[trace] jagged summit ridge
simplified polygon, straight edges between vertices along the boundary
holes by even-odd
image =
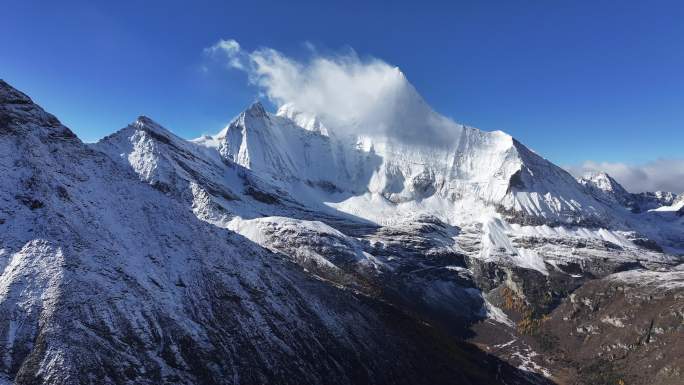
[[[588,192],[599,200],[609,204],[622,206],[635,213],[639,213],[662,208],[661,211],[667,211],[666,207],[674,205],[679,196],[671,192],[662,192],[662,191],[638,193],[630,193],[618,182],[608,174],[603,172],[590,172],[582,177],[578,178],[578,182],[586,188]]]
[[[132,124],[138,127],[142,128],[144,127],[158,129],[166,131],[168,131],[158,123],[149,117],[144,115],[140,115]]]
[[[329,186],[336,191],[380,197],[388,202],[388,206],[417,203],[424,206],[428,214],[445,204],[459,210],[457,201],[471,201],[480,206],[499,206],[530,218],[539,217],[560,223],[579,221],[583,211],[592,217],[601,215],[599,206],[569,174],[534,153],[502,131],[487,132],[454,123],[432,111],[421,99],[417,102],[406,96],[404,101],[425,121],[418,121],[414,115],[400,124],[426,125],[445,129],[435,146],[428,146],[424,139],[414,143],[410,139],[412,128],[397,136],[380,129],[360,134],[350,130],[330,128],[317,116],[299,110],[292,104],[282,105],[276,114],[266,113],[261,105],[254,114],[251,106],[217,136],[196,141],[216,147],[223,157],[276,180],[285,180]],[[385,210],[383,215],[404,215],[397,211],[393,214]],[[473,214],[460,211],[456,216]],[[459,219],[445,217],[453,223]]]
[[[250,116],[255,118],[262,117],[266,116],[266,110],[263,105],[260,101],[254,101],[244,112],[244,114],[250,115]]]
[[[612,192],[620,194],[626,194],[627,192],[618,182],[605,172],[589,172],[579,179],[580,183],[584,185],[592,185],[601,190],[605,192]]]

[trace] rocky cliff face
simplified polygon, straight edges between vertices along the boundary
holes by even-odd
[[[644,384],[650,383],[665,384],[681,384],[684,353],[681,341],[684,329],[684,272],[680,270],[664,272],[653,272],[639,269],[613,274],[599,280],[589,282],[574,292],[539,325],[537,344],[542,344],[554,366],[568,370],[567,376],[578,378],[577,382],[585,384],[610,384],[621,383]]]

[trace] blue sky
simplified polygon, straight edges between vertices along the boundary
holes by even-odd
[[[295,58],[308,55],[307,42],[330,54],[352,48],[363,58],[373,56],[400,67],[424,98],[438,111],[460,122],[487,130],[503,129],[552,161],[562,165],[579,164],[585,161],[639,164],[662,158],[684,158],[684,3],[680,1],[454,1],[388,2],[252,1],[74,1],[44,2],[26,0],[3,3],[3,24],[0,36],[0,77],[27,93],[71,128],[84,140],[93,141],[122,127],[141,114],[148,115],[186,139],[219,131],[229,120],[257,98],[260,90],[248,85],[245,73],[207,64],[203,49],[223,38],[236,39],[247,50],[268,46]]]

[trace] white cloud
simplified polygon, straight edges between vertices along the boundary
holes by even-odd
[[[586,161],[580,165],[566,167],[567,170],[577,177],[589,172],[602,171],[607,173],[624,186],[627,190],[632,192],[655,191],[659,190],[664,191],[670,191],[678,193],[684,192],[684,159],[661,159],[638,165],[632,165],[616,162],[602,162]]]
[[[432,111],[409,83],[398,68],[376,58],[361,59],[352,49],[343,54],[325,56],[318,53],[312,45],[308,43],[308,50],[311,56],[304,60],[296,60],[270,48],[262,48],[249,52],[241,49],[235,40],[222,40],[206,50],[213,54],[219,51],[224,54],[229,66],[246,72],[250,83],[256,86],[277,106],[290,103],[300,110],[317,115],[327,127],[338,133],[389,134],[395,137],[418,142],[444,143],[444,138],[452,133],[458,126],[452,121]]]
[[[238,42],[232,39],[224,39],[220,40],[212,46],[204,49],[206,55],[215,56],[221,54],[225,55],[228,60],[228,65],[233,68],[240,69],[244,68],[241,61],[239,57],[241,52],[241,48]]]

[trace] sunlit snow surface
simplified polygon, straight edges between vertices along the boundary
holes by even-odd
[[[193,142],[205,149],[215,149],[221,156],[255,172],[305,206],[318,210],[324,207],[384,226],[400,226],[409,219],[428,214],[455,226],[481,225],[479,258],[497,260],[505,259],[516,265],[548,273],[548,258],[534,249],[515,244],[515,238],[523,237],[588,239],[609,242],[627,250],[636,249],[632,239],[643,234],[651,238],[664,237],[664,245],[676,251],[679,231],[676,221],[670,222],[644,216],[638,218],[617,205],[598,200],[570,175],[532,152],[502,132],[487,132],[451,123],[449,140],[428,147],[422,142],[410,143],[403,138],[376,134],[339,137],[315,117],[286,105],[275,115],[266,112],[261,105],[255,104],[216,136],[197,139]],[[439,116],[428,108],[420,113],[426,116]],[[510,215],[520,216],[522,225],[508,219]],[[607,189],[605,180],[596,180],[601,188]]]
[[[214,137],[206,136],[187,143],[195,146],[194,153],[217,162],[222,159],[244,167],[263,179],[264,183],[282,192],[303,207],[336,215],[342,213],[386,227],[398,226],[422,215],[434,216],[449,224],[465,228],[478,223],[479,251],[474,255],[481,259],[502,261],[548,274],[548,268],[560,259],[582,258],[564,250],[555,253],[516,243],[516,239],[527,237],[555,239],[585,239],[613,244],[625,250],[621,257],[635,260],[637,249],[632,240],[639,237],[656,238],[668,251],[677,252],[682,246],[679,219],[655,218],[647,213],[636,216],[614,202],[603,202],[588,190],[590,184],[602,192],[623,189],[608,177],[599,176],[581,184],[564,171],[530,151],[505,133],[482,131],[448,121],[427,107],[417,94],[406,100],[428,124],[435,122],[450,133],[439,143],[410,142],[400,135],[392,136],[383,131],[368,135],[339,136],[316,117],[286,104],[275,114],[269,113],[257,102]],[[232,203],[232,212],[237,216],[284,215],[268,208],[260,214],[251,212],[253,207]],[[663,258],[647,251],[645,258]],[[228,186],[234,189],[235,178]],[[226,217],[224,227],[232,220]],[[399,132],[412,131],[400,127]]]

